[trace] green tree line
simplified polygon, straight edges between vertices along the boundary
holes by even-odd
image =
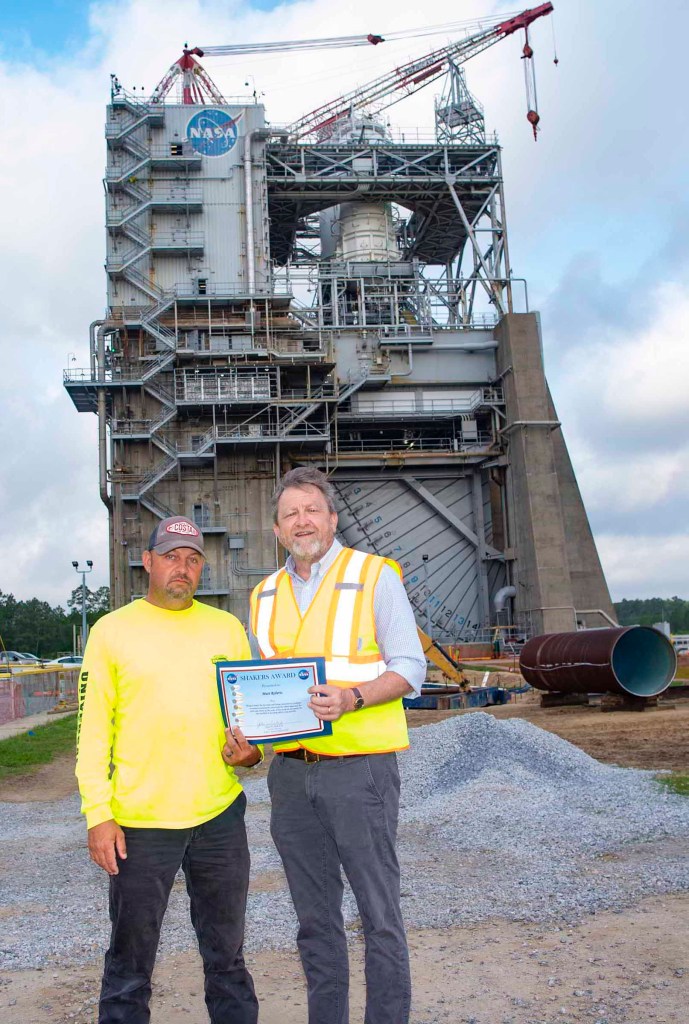
[[[614,605],[620,625],[652,625],[657,622],[666,621],[670,623],[671,633],[689,633],[689,600],[685,600],[676,596],[670,598],[626,599]]]
[[[0,636],[6,649],[32,653],[42,658],[52,658],[72,651],[74,626],[78,636],[81,626],[81,584],[73,590],[65,608],[60,606],[52,607],[46,602],[35,598],[23,601],[18,600],[11,594],[0,593]],[[662,621],[669,621],[672,633],[689,633],[689,600],[674,598],[626,599],[614,604],[620,625],[650,625]],[[93,592],[87,586],[86,591],[87,619],[90,626],[110,608],[109,588],[104,586]]]
[[[0,593],[0,637],[6,649],[33,654],[46,659],[72,652],[75,626],[78,637],[81,629],[82,588],[81,584],[73,590],[67,604],[67,609],[60,606],[52,607],[47,602],[34,598],[27,600],[18,600],[11,594]],[[91,625],[110,609],[109,587],[102,587],[95,591],[86,588],[87,622]]]

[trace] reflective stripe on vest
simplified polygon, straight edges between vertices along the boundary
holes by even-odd
[[[283,569],[274,573],[255,589],[252,595],[252,627],[263,658],[316,656],[325,656],[327,682],[347,688],[372,680],[387,670],[376,641],[373,605],[375,586],[387,560],[350,549],[343,549],[327,571],[305,613],[300,613],[290,577]],[[407,728],[401,699],[346,714],[334,723],[332,736],[276,745],[276,750],[293,749],[300,745],[316,752],[336,754],[378,753],[402,749],[408,746]]]
[[[280,575],[286,573],[283,567],[265,579],[254,591],[256,597],[255,608],[252,608],[252,628],[263,658],[270,658],[275,657],[276,653],[271,642],[271,626],[274,610],[275,597],[277,592],[277,586]],[[254,605],[253,594],[252,596],[252,605]]]
[[[331,635],[325,639],[326,674],[329,678],[352,686],[382,674],[385,670],[385,663],[379,658],[364,654],[358,655],[358,622],[355,616],[357,597],[364,589],[364,571],[373,557],[357,550],[343,549],[349,556],[338,574],[338,580],[335,584],[334,605],[329,611],[328,620],[333,622]],[[255,612],[252,616],[252,626],[263,659],[281,656],[274,639],[275,604],[280,585],[292,587],[290,579],[284,568],[274,573],[261,583],[255,590]],[[352,657],[361,662],[365,660],[364,664],[351,664]]]
[[[362,573],[367,557],[366,553],[354,550],[346,566],[341,583],[336,583],[335,588],[337,603],[333,626],[333,631],[330,644],[333,657],[349,658],[353,647],[356,654],[356,638],[353,638],[354,616],[356,598],[359,589],[363,590],[363,584]]]

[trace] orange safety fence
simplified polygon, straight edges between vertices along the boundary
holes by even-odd
[[[63,700],[69,703],[77,701],[79,668],[54,670],[40,669],[34,672],[0,673],[0,725],[53,708],[58,701]]]

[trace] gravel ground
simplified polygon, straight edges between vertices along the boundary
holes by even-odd
[[[603,765],[562,739],[520,719],[502,721],[480,712],[413,729],[410,750],[399,756],[403,782],[399,848],[402,865],[403,908],[409,927],[440,927],[481,922],[494,918],[571,925],[595,911],[623,909],[645,897],[689,890],[689,800],[669,794],[649,773]],[[0,804],[0,969],[40,967],[47,962],[83,962],[100,956],[107,941],[107,883],[104,874],[88,860],[77,797],[49,803]],[[247,950],[293,948],[296,923],[268,829],[269,809],[265,778],[246,783],[252,868],[247,935]],[[180,876],[175,884],[163,930],[162,953],[196,946],[189,924],[184,883]],[[351,893],[346,893],[346,916],[353,935],[358,931],[357,911]]]

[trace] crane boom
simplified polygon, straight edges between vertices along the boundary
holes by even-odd
[[[218,56],[262,54],[276,52],[290,52],[302,50],[333,49],[371,45],[377,45],[385,41],[384,36],[372,33],[365,35],[321,38],[301,40],[285,40],[265,42],[202,46],[198,48],[200,56]]]
[[[508,20],[443,47],[390,71],[376,79],[314,110],[291,125],[288,130],[291,137],[299,139],[315,133],[322,133],[328,130],[339,120],[358,110],[375,103],[378,110],[386,109],[443,75],[447,69],[449,60],[459,65],[520,29],[526,30],[536,20],[551,13],[553,9],[552,3],[546,2],[535,8],[526,10]]]

